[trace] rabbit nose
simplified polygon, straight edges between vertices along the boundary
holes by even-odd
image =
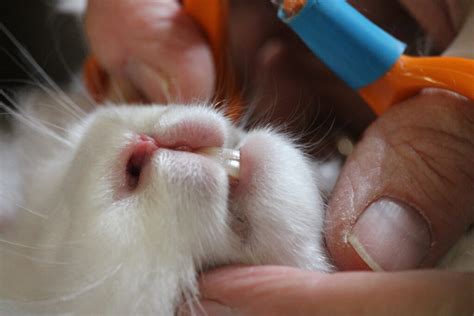
[[[133,190],[138,186],[143,167],[147,164],[154,152],[159,149],[159,147],[155,139],[149,136],[144,134],[140,134],[137,140],[134,144],[126,166],[126,182],[129,189]]]

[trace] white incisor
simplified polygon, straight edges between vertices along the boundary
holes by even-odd
[[[220,163],[224,168],[229,176],[236,180],[238,180],[240,172],[240,152],[239,150],[224,148],[212,147],[207,148],[203,148],[198,152],[209,157]]]

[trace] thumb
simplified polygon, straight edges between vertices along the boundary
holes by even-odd
[[[133,1],[125,0],[89,0],[85,17],[85,26],[91,50],[99,63],[113,79],[111,90],[118,87],[121,93],[132,95],[137,94],[150,101],[166,103],[179,102],[185,103],[210,99],[214,93],[215,75],[214,63],[211,50],[203,33],[199,27],[183,10],[178,0],[137,0]]]
[[[395,106],[376,121],[367,131],[344,167],[328,206],[326,229],[326,238],[329,251],[338,267],[344,269],[398,270],[432,266],[446,253],[474,221],[474,116],[474,103],[454,94],[438,90],[426,90],[419,95]]]

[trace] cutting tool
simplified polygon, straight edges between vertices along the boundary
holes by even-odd
[[[424,88],[440,88],[452,91],[474,100],[474,60],[454,57],[411,57],[403,54],[406,45],[383,30],[367,19],[344,0],[271,0],[280,6],[278,15],[302,40],[316,56],[320,59],[351,88],[357,91],[376,114],[380,115],[393,105],[416,94]],[[227,100],[226,114],[234,121],[238,121],[243,107],[227,50],[228,32],[229,4],[228,0],[183,0],[184,9],[203,29],[207,36],[212,49],[217,70],[216,101]],[[94,58],[90,57],[85,67],[86,86],[96,98],[104,98],[104,86],[108,81],[107,74],[102,70]]]
[[[416,94],[424,88],[440,88],[452,91],[474,100],[474,60],[454,57],[411,57],[403,54],[407,45],[398,40],[371,22],[344,0],[289,0],[277,1],[273,0],[280,6],[278,15],[303,41],[314,54],[353,89],[357,91],[376,114],[382,114],[391,106],[404,100]]]

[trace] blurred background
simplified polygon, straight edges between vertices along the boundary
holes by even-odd
[[[11,95],[18,88],[34,82],[33,76],[39,75],[37,69],[20,53],[20,48],[26,50],[40,67],[57,83],[64,83],[71,79],[71,74],[77,71],[87,51],[85,42],[80,32],[81,27],[80,20],[72,15],[59,13],[54,10],[54,0],[1,0],[0,5],[0,89]],[[2,102],[8,102],[4,97],[0,97]],[[10,39],[10,34],[15,40]],[[18,45],[13,41],[18,41]]]

